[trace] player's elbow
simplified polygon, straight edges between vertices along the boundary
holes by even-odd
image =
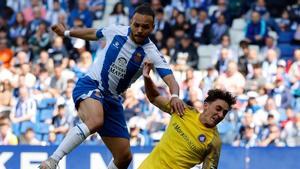
[[[155,99],[156,97],[152,95],[147,95],[148,100],[153,104],[155,101]]]

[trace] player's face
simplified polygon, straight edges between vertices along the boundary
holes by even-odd
[[[147,39],[153,30],[154,26],[154,24],[153,17],[149,15],[144,15],[137,13],[136,12],[132,18],[130,27],[131,27],[132,32],[131,30],[131,35],[130,35],[133,41],[138,44],[142,44],[145,41],[146,37]]]
[[[209,103],[205,103],[204,106],[204,115],[206,119],[207,124],[209,127],[213,127],[217,125],[219,122],[223,120],[227,113],[229,109],[229,105],[223,100],[218,99],[213,102]]]

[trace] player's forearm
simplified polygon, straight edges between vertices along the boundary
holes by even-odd
[[[150,102],[152,103],[156,100],[154,99],[160,95],[160,94],[157,87],[154,83],[150,77],[146,77],[144,76],[145,89],[146,95]]]
[[[175,79],[175,77],[171,74],[172,75],[168,75],[163,78],[166,84],[168,85],[170,93],[172,94],[179,95],[179,86]]]
[[[86,40],[98,40],[97,36],[96,35],[97,29],[89,28],[77,28],[79,29],[74,29],[70,30],[70,36],[73,37],[74,37]]]

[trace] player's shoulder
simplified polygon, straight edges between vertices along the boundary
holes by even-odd
[[[144,49],[146,53],[151,53],[151,55],[161,56],[160,55],[162,54],[160,52],[154,43],[149,39],[149,42],[143,46],[143,50]]]
[[[117,34],[123,36],[129,35],[128,34],[129,28],[129,26],[117,25],[113,24],[107,27],[109,31],[114,32],[112,33]]]

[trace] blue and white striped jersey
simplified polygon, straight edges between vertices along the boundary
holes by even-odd
[[[130,38],[130,31],[131,31],[129,26],[118,26],[114,25],[97,30],[97,38],[106,38],[106,45],[104,49],[99,53],[95,61],[89,70],[87,74],[89,76],[93,79],[99,81],[99,89],[110,94],[117,95],[123,92],[134,82],[142,75],[142,69],[144,61],[148,58],[153,64],[161,78],[163,77],[172,73],[172,72],[168,64],[162,55],[158,50],[153,42],[149,39],[145,40],[144,45],[138,45],[133,42]]]

